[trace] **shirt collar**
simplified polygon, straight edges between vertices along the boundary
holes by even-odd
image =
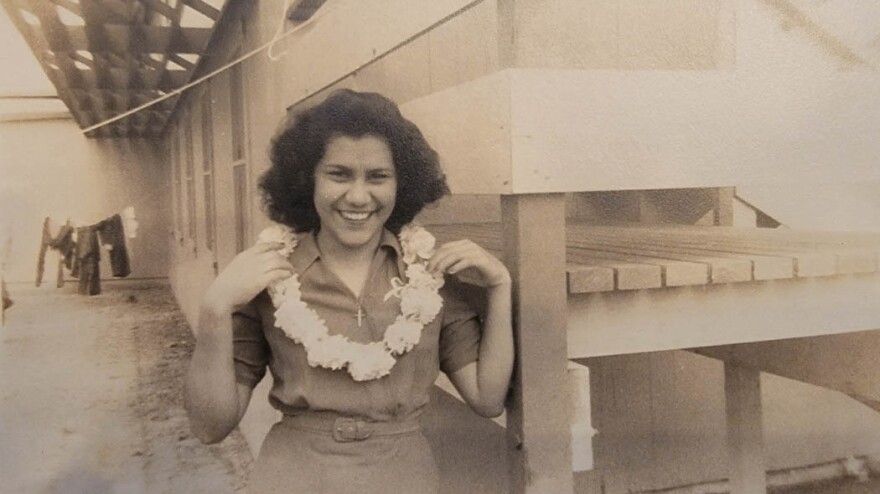
[[[302,273],[316,261],[321,256],[316,240],[316,232],[308,232],[297,235],[297,245],[292,254],[290,260],[296,272]],[[396,256],[396,260],[398,264],[402,263],[403,257],[401,251],[401,247],[397,238],[394,234],[387,229],[383,229],[379,246],[381,248],[387,248],[394,252]]]

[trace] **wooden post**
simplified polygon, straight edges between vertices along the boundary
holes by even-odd
[[[548,194],[502,196],[502,223],[505,257],[514,281],[514,329],[517,357],[512,401],[508,408],[507,429],[511,469],[510,492],[526,494],[549,493],[571,493],[573,489],[572,460],[570,438],[571,409],[567,377],[567,309],[565,273],[565,216],[564,195]]]
[[[716,190],[714,222],[716,226],[733,226],[734,222],[734,211],[735,191],[735,187],[721,187]]]
[[[727,419],[731,494],[757,494],[766,492],[766,472],[763,452],[762,421],[760,379],[760,371],[743,368],[730,363],[724,363]]]

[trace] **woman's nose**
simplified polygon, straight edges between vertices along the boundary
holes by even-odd
[[[347,191],[345,197],[348,202],[355,205],[362,205],[367,204],[370,200],[370,193],[366,183],[362,180],[354,180],[351,184]]]

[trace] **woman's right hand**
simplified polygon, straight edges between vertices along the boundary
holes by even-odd
[[[258,244],[238,254],[211,284],[205,294],[204,303],[206,307],[218,314],[229,314],[251,300],[273,282],[283,280],[291,276],[294,272],[292,265],[278,252],[284,245],[277,242],[258,243]]]

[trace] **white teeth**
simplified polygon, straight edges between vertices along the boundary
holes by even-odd
[[[365,220],[370,216],[371,212],[350,212],[340,211],[341,216],[346,219],[356,221],[361,221]]]

